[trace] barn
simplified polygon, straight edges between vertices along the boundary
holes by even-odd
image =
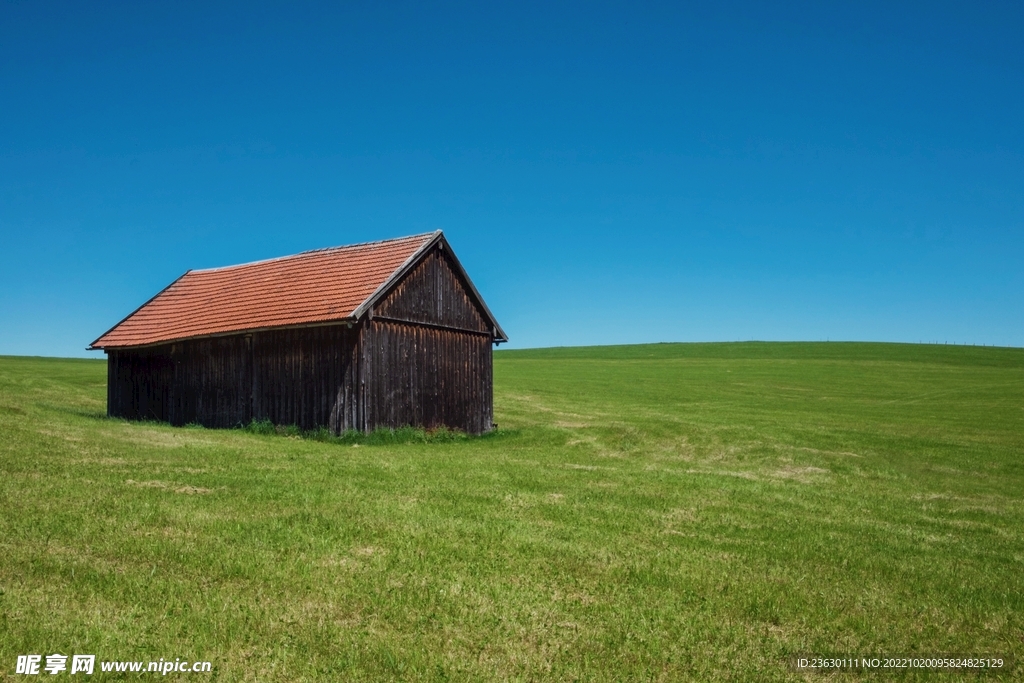
[[[108,357],[107,413],[113,417],[164,421],[176,425],[196,423],[209,427],[231,427],[259,420],[306,429],[325,427],[335,433],[415,426],[434,428],[444,426],[477,435],[493,428],[492,346],[508,340],[450,247],[441,231],[408,237],[311,251],[291,256],[221,268],[188,271],[92,343],[88,349],[102,349]]]

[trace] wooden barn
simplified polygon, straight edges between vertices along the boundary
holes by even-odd
[[[508,340],[462,267],[441,231],[404,238],[312,251],[275,259],[221,268],[188,271],[90,345],[89,349],[102,349],[108,356],[108,415],[116,417],[165,421],[177,425],[196,423],[209,427],[231,427],[259,419],[309,429],[325,426],[335,433],[412,425],[430,428],[445,426],[478,435],[493,427],[492,346]]]

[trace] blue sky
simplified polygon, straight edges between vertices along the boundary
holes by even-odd
[[[3,2],[0,10],[0,353],[97,357],[83,347],[186,269],[227,265],[316,248],[443,229],[516,347],[665,341],[838,339],[1024,345],[1024,7],[1020,3],[900,4],[653,3],[364,3],[356,5]]]

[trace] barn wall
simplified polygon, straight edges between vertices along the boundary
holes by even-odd
[[[355,361],[358,330],[338,325],[256,333],[252,337],[253,353],[252,409],[255,420],[268,419],[276,424],[297,425],[304,429],[327,427],[336,433],[359,427],[357,398],[359,365]]]
[[[432,428],[444,425],[474,434],[489,431],[493,426],[492,336],[487,320],[470,295],[468,287],[453,267],[445,251],[436,247],[373,309],[372,319],[364,325],[362,349],[364,384],[364,429],[410,425]]]
[[[171,397],[168,421],[175,425],[200,424],[209,427],[231,427],[249,422],[251,415],[250,389],[252,373],[250,341],[241,335],[185,341],[171,345],[171,356],[174,366],[174,376],[170,393]]]
[[[170,389],[173,382],[174,369],[169,346],[126,351],[112,350],[108,352],[108,381],[107,385],[108,401],[108,415],[127,419],[167,421],[170,401]]]
[[[434,428],[444,425],[476,435],[491,430],[493,425],[493,400],[491,336],[483,334],[473,334],[412,324],[374,319],[365,326],[362,350],[363,357],[365,430],[383,427],[394,428],[406,425]]]
[[[130,419],[155,419],[178,425],[194,423],[210,427],[233,427],[255,419],[310,429],[322,426],[337,432],[358,428],[357,379],[358,363],[354,362],[357,331],[344,326],[332,326],[277,331],[192,340],[152,348],[108,351],[108,415]]]

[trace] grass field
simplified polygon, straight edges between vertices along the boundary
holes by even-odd
[[[171,678],[236,681],[367,680],[828,680],[790,671],[785,660],[794,653],[996,653],[1024,657],[1024,350],[916,345],[743,343],[552,349],[495,353],[496,432],[485,437],[377,445],[325,443],[297,437],[131,423],[105,418],[105,365],[100,361],[0,358],[0,674],[13,680],[17,654],[91,653],[101,660],[209,659],[213,674],[172,674]],[[1024,677],[1024,662],[986,681]],[[960,676],[918,674],[900,680],[957,680]],[[889,679],[876,673],[838,680]]]

